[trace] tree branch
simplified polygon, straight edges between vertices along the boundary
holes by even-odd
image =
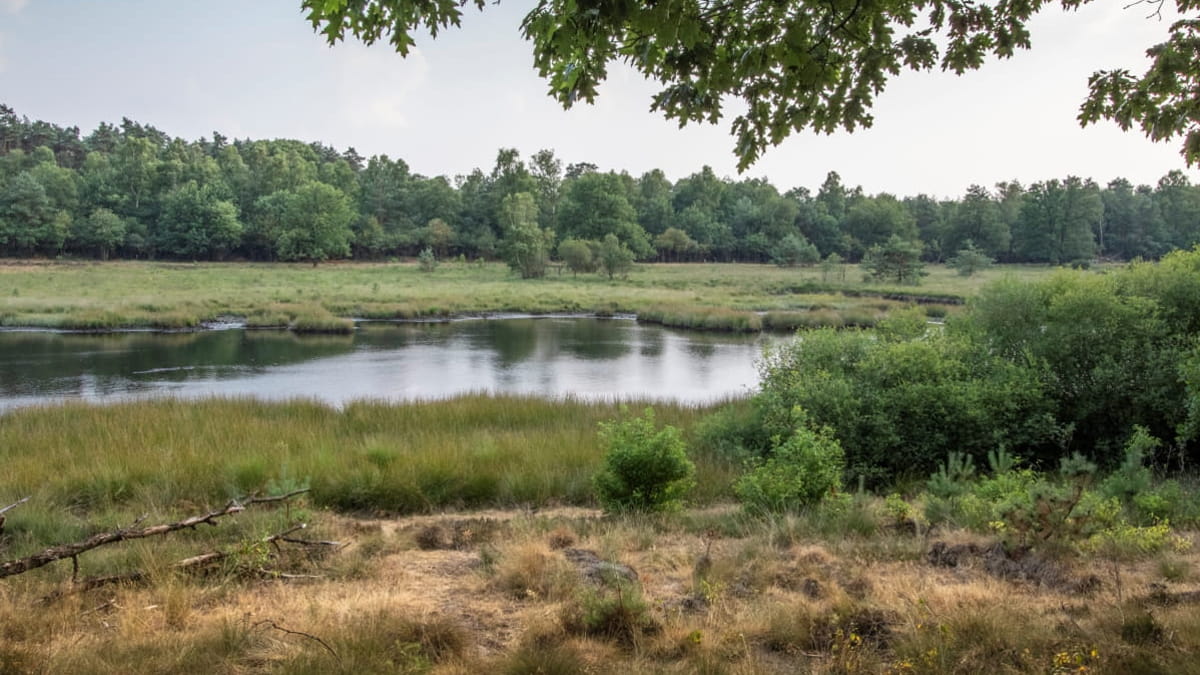
[[[140,529],[126,528],[94,535],[82,541],[55,546],[27,557],[0,563],[0,578],[17,575],[65,558],[73,558],[84,552],[106,545],[123,541],[164,535],[184,529],[193,529],[202,524],[216,526],[217,519],[244,511],[247,505],[282,501],[307,491],[307,489],[293,491],[284,495],[269,497],[250,497],[241,502],[233,500],[220,509],[174,522],[156,525]]]

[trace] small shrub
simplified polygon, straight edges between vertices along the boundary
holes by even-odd
[[[419,269],[423,272],[434,272],[437,268],[439,263],[431,247],[425,247],[418,255],[418,261]]]
[[[735,492],[747,508],[771,511],[792,510],[819,502],[823,497],[840,488],[844,462],[844,452],[829,428],[813,430],[801,424],[785,441],[778,445],[767,460],[758,464],[736,483]]]
[[[658,622],[650,615],[649,607],[636,584],[617,584],[613,590],[603,589],[583,594],[577,607],[567,609],[574,615],[566,617],[565,623],[570,629],[587,635],[609,639],[626,646],[636,645],[644,635],[657,633],[660,629]]]
[[[945,463],[939,467],[938,471],[931,475],[927,483],[927,489],[931,495],[944,499],[959,496],[970,490],[970,482],[975,476],[975,466],[973,457],[957,452],[950,452]]]
[[[1090,537],[1083,545],[1085,551],[1099,553],[1114,559],[1132,559],[1166,550],[1182,553],[1191,548],[1191,541],[1173,533],[1168,522],[1164,521],[1153,526],[1143,527],[1122,523],[1104,529]]]
[[[656,511],[677,509],[681,504],[682,499],[694,486],[695,467],[687,456],[680,430],[672,426],[656,427],[652,409],[647,409],[643,417],[617,422],[600,423],[600,437],[607,450],[602,469],[594,478],[594,486],[600,502],[607,511]]]

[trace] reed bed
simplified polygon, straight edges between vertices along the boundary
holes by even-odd
[[[372,401],[353,402],[340,410],[311,401],[267,402],[249,399],[153,400],[100,406],[79,403],[15,410],[0,416],[0,464],[5,468],[0,500],[32,495],[39,508],[90,513],[185,504],[212,504],[247,493],[311,486],[313,505],[354,512],[428,512],[446,508],[472,508],[557,503],[592,504],[591,478],[603,453],[596,436],[598,423],[638,411],[650,404],[631,403],[627,412],[614,403],[473,395],[445,401],[398,404]],[[698,454],[701,502],[723,495],[738,468]],[[660,422],[690,429],[707,411],[682,405],[654,403]],[[37,508],[20,509],[31,516]]]

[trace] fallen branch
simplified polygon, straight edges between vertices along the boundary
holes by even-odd
[[[246,507],[254,504],[283,501],[308,490],[302,489],[278,496],[262,498],[258,497],[250,497],[241,502],[233,500],[220,509],[179,521],[137,529],[133,527],[97,534],[82,541],[52,547],[27,557],[0,563],[0,578],[17,575],[62,559],[75,557],[84,552],[106,545],[123,541],[158,536],[185,529],[193,529],[202,524],[216,526],[218,518],[242,512]]]
[[[6,519],[5,513],[30,500],[30,496],[27,496],[11,504],[0,509],[0,531],[2,533]]]
[[[48,604],[68,595],[83,593],[109,585],[125,583],[136,583],[146,580],[149,575],[144,571],[137,570],[128,573],[86,578],[76,582],[73,577],[71,585],[65,589],[56,591],[40,599],[43,604]],[[171,565],[171,569],[186,570],[204,566],[229,557],[231,553],[224,551],[212,551],[177,561]],[[306,528],[308,524],[300,523],[283,531],[263,538],[262,543],[271,544],[281,541],[303,544],[315,544],[335,546],[344,546],[339,542],[313,542],[291,539],[287,535]],[[297,579],[320,578],[319,575],[297,575],[278,573],[259,568],[264,575],[285,579]]]
[[[27,496],[11,504],[0,509],[0,515],[1,515],[28,501],[31,497]]]
[[[286,634],[299,636],[307,638],[316,642],[326,649],[335,659],[340,665],[341,661],[340,656],[322,639],[311,634],[298,631],[294,631],[280,626],[271,620],[265,620],[254,623],[254,628],[262,627],[271,628],[282,632]]]

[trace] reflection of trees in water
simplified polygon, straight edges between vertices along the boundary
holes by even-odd
[[[631,341],[633,337],[630,329],[635,327],[632,322],[620,320],[588,319],[555,320],[552,325],[547,326],[547,332],[553,334],[561,351],[586,360],[609,360],[621,358],[632,350]]]
[[[640,347],[639,350],[640,355],[644,357],[657,358],[662,356],[665,346],[665,341],[664,332],[661,328],[653,326],[639,325],[637,334],[639,338]]]
[[[354,339],[349,336],[301,336],[281,331],[230,331],[183,333],[137,333],[71,334],[24,332],[0,333],[0,393],[11,396],[90,391],[139,390],[147,382],[179,382],[199,378],[225,378],[240,376],[245,370],[292,364],[353,351]]]
[[[173,390],[239,392],[263,396],[277,395],[269,387],[301,388],[306,392],[358,391],[383,396],[389,389],[342,385],[394,379],[407,396],[421,398],[427,390],[444,394],[481,389],[532,391],[560,394],[586,390],[620,396],[648,392],[687,398],[740,374],[748,359],[743,338],[640,325],[621,320],[527,318],[451,323],[366,324],[352,335],[301,335],[275,330],[239,330],[167,334],[159,333],[75,334],[0,332],[0,397],[28,400]],[[331,367],[305,363],[353,354],[363,350],[363,357]],[[281,367],[304,364],[278,373]]]
[[[488,321],[481,324],[486,329],[473,341],[478,348],[492,350],[496,353],[498,367],[509,368],[529,359],[535,354],[539,346],[538,321],[533,319],[515,319],[500,321]]]

